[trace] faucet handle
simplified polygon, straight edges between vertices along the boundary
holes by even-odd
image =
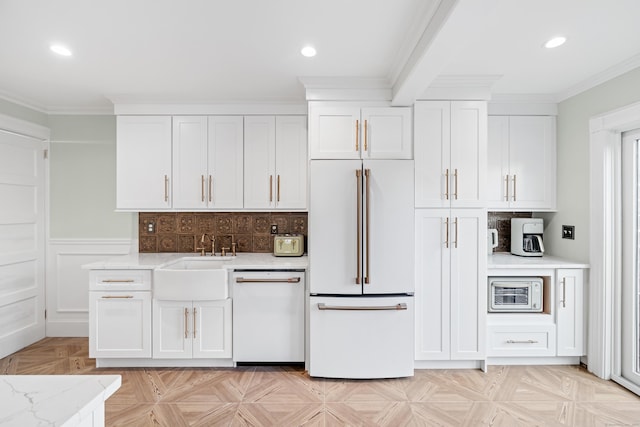
[[[232,245],[231,251],[232,249],[232,255],[235,256],[236,256],[236,248],[237,244],[234,242],[232,242],[231,247]]]
[[[221,256],[226,256],[226,252],[231,248],[226,247],[222,247],[221,250]]]

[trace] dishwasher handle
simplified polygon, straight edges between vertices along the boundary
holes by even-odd
[[[280,278],[248,278],[238,277],[235,279],[236,283],[300,283],[301,279],[300,277]]]

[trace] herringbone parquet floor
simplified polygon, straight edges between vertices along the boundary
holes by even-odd
[[[640,398],[612,382],[600,380],[577,366],[492,366],[488,373],[472,370],[417,370],[413,378],[369,381],[355,381],[312,379],[299,367],[243,367],[234,369],[176,368],[96,369],[94,360],[88,358],[88,340],[84,338],[48,338],[0,360],[0,374],[121,374],[123,379],[121,388],[106,402],[106,421],[108,426],[457,426],[640,426]]]

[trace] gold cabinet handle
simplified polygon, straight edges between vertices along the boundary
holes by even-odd
[[[184,334],[185,334],[184,338],[187,339],[188,337],[188,310],[189,312],[188,308],[185,307],[184,312]]]
[[[565,308],[566,308],[566,278],[563,278],[562,283],[562,307]]]
[[[457,200],[458,198],[458,170],[456,169],[454,169],[454,199]]]
[[[212,175],[209,175],[208,195],[209,201],[210,203],[212,200],[212,192],[213,184]]]
[[[269,202],[271,203],[273,200],[273,175],[270,175],[269,178]]]
[[[366,119],[364,122],[364,149],[365,153],[367,151],[368,139],[368,122]]]
[[[355,147],[355,151],[359,151],[359,120],[356,120],[356,132]]]
[[[366,269],[365,272],[364,283],[366,284],[370,283],[370,178],[370,169],[365,169],[364,173],[365,177],[365,190],[366,188],[365,197],[366,197],[365,204],[365,237],[366,241],[365,254]],[[366,120],[365,122],[365,130],[366,128]]]
[[[168,188],[169,180],[168,175],[164,175],[164,201],[167,202],[168,202],[168,196],[169,198],[168,192]]]
[[[100,298],[105,299],[130,299],[134,297],[131,295],[109,295],[107,296],[103,296]]]
[[[134,279],[106,279],[101,281],[103,283],[133,283],[134,281]]]
[[[203,175],[201,175],[201,198],[202,202],[205,202],[205,176]]]
[[[516,176],[514,173],[513,178],[513,201],[516,201],[517,199],[517,193],[516,180]]]
[[[448,200],[449,200],[449,169],[447,168],[445,172],[445,199]]]
[[[505,178],[505,201],[508,201],[509,199],[509,175],[506,175]]]
[[[360,262],[361,256],[361,229],[362,199],[361,187],[362,173],[362,169],[356,169],[356,178],[357,184],[356,188],[357,198],[356,196],[357,210],[356,214],[357,220],[357,254],[356,258],[357,266],[357,275],[355,281],[356,285],[361,283],[361,266]]]
[[[445,247],[448,248],[449,248],[449,217],[445,218],[445,223],[446,227],[445,232]]]
[[[280,202],[280,175],[277,175],[277,197],[276,201],[279,202]]]
[[[454,220],[455,229],[455,233],[454,248],[456,248],[457,250],[458,244],[458,219],[456,216]]]
[[[195,340],[196,336],[196,332],[197,314],[197,310],[194,306],[193,311],[193,337]]]

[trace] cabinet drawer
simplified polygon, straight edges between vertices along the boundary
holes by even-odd
[[[488,357],[496,356],[509,357],[513,356],[524,357],[549,356],[555,356],[556,350],[555,346],[556,340],[555,324],[547,325],[489,325],[488,350]]]
[[[94,270],[90,271],[90,290],[115,291],[128,291],[151,290],[151,274],[152,270],[128,270]]]

